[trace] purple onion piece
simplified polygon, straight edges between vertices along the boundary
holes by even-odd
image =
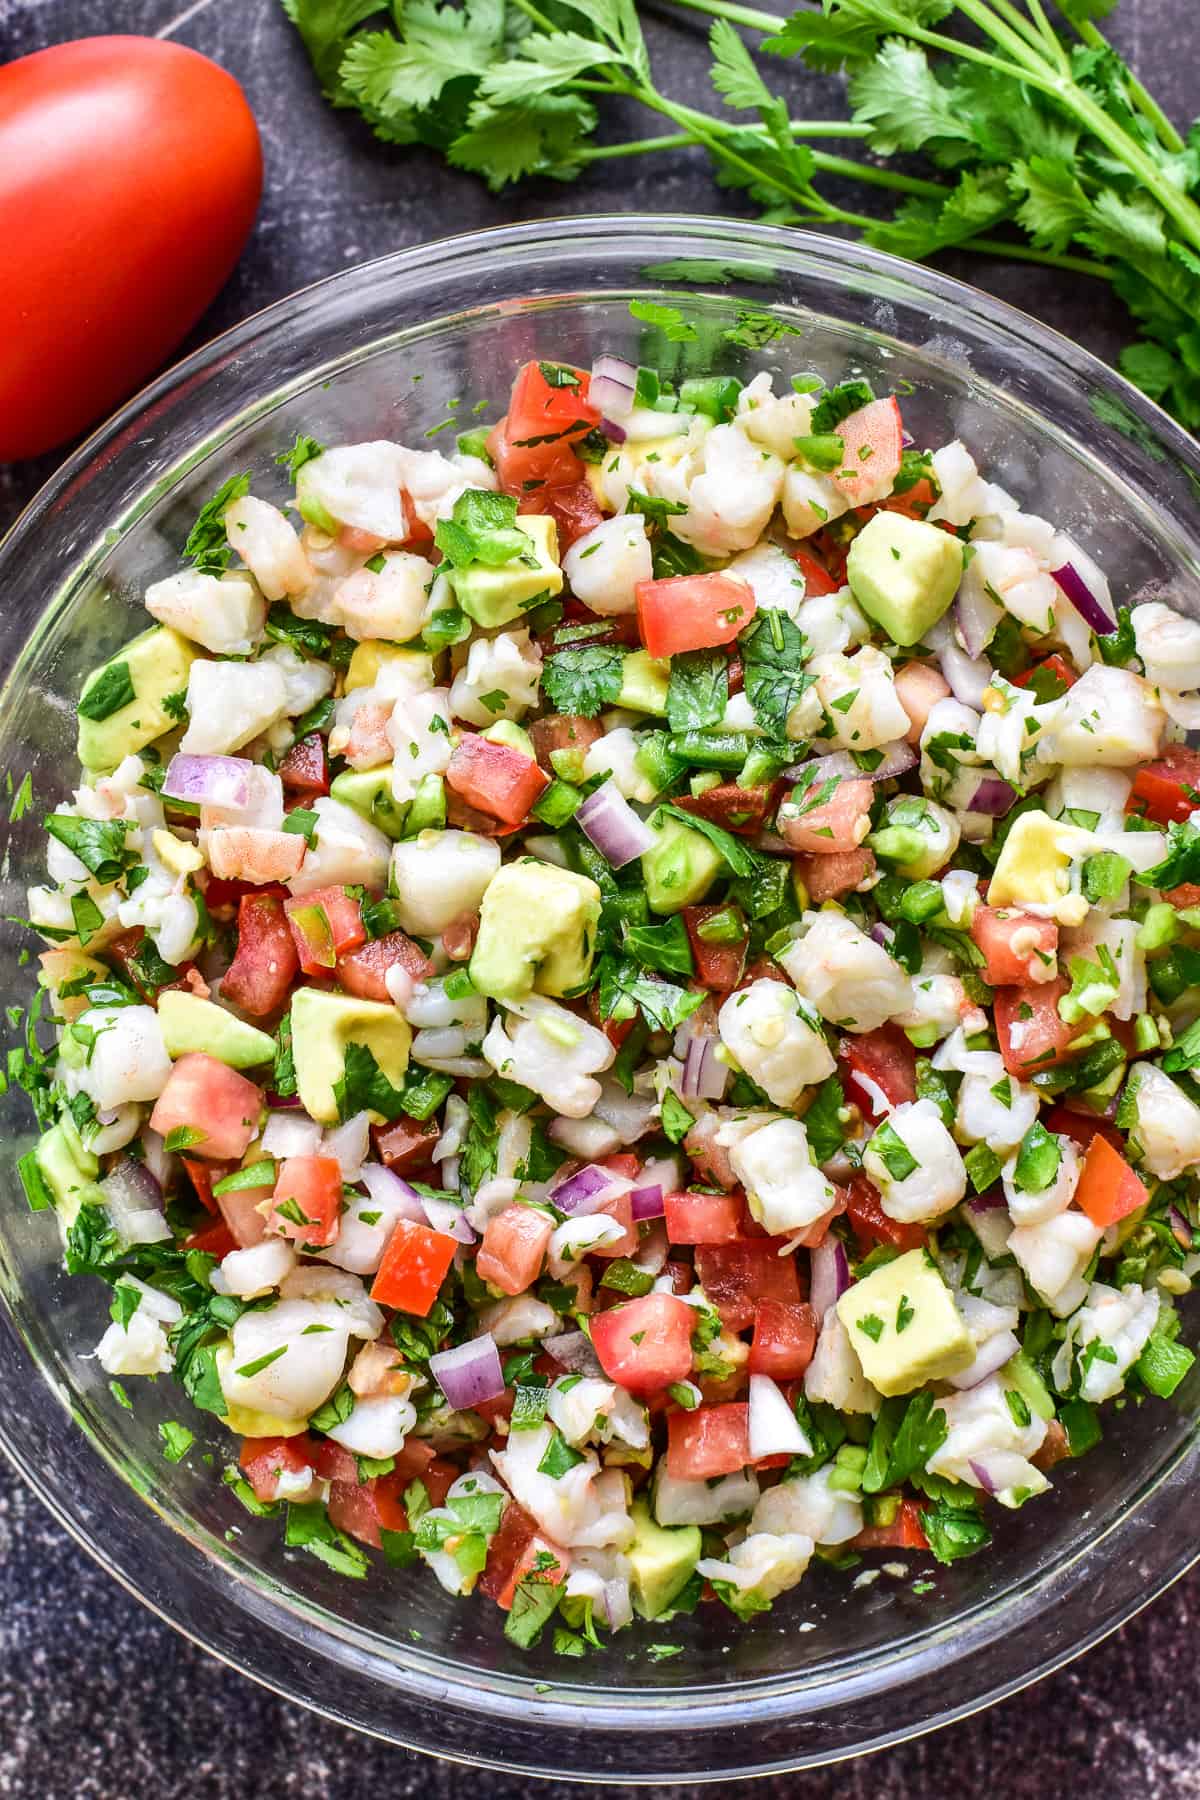
[[[477,1235],[465,1218],[461,1207],[450,1201],[421,1196],[420,1201],[426,1221],[433,1230],[450,1237],[463,1244],[475,1244]]]
[[[850,1285],[849,1263],[841,1240],[831,1233],[827,1233],[823,1241],[810,1251],[811,1265],[810,1301],[819,1319],[823,1320],[824,1316]]]
[[[207,805],[230,809],[245,807],[250,800],[250,775],[255,765],[246,759],[217,755],[195,755],[178,753],[171,759],[162,788],[164,798],[178,799],[193,804]]]
[[[603,415],[601,428],[606,429],[606,419],[620,420],[629,416],[635,405],[637,381],[637,371],[634,365],[612,354],[602,353],[593,361],[588,392],[588,403]]]
[[[979,1484],[989,1496],[994,1496],[997,1491],[995,1483],[985,1465],[974,1459],[970,1459],[969,1465]]]
[[[1016,792],[1008,782],[998,777],[984,777],[969,805],[969,811],[995,818],[1004,818],[1017,802]]]
[[[465,1411],[499,1397],[505,1392],[505,1383],[498,1349],[490,1332],[467,1342],[435,1354],[429,1358],[429,1368],[453,1411]]]
[[[881,921],[872,926],[869,935],[876,944],[886,948],[894,941],[895,935],[894,929],[885,923]]]
[[[1193,1236],[1192,1229],[1187,1219],[1173,1203],[1168,1209],[1167,1217],[1173,1234],[1177,1241],[1184,1249],[1191,1250],[1193,1246]]]
[[[620,793],[610,778],[586,798],[575,815],[575,821],[614,869],[622,868],[652,847],[655,841],[653,833]]]
[[[1117,621],[1109,615],[1072,563],[1068,562],[1058,569],[1050,572],[1060,589],[1091,630],[1100,635],[1110,635],[1117,631]]]
[[[626,429],[606,416],[602,416],[598,427],[602,434],[612,442],[618,444],[623,444],[626,440],[628,435]]]
[[[899,740],[883,747],[882,761],[872,770],[858,769],[858,778],[869,777],[873,782],[897,778],[915,768],[920,760],[916,747],[903,740]]]
[[[573,1331],[550,1336],[544,1339],[541,1347],[561,1366],[573,1372],[591,1376],[599,1376],[603,1374],[602,1366],[591,1341],[583,1331]]]
[[[273,1111],[281,1111],[302,1110],[302,1103],[298,1095],[288,1096],[283,1096],[273,1091],[267,1091],[264,1096],[267,1107]]]
[[[954,605],[954,622],[966,654],[972,660],[980,658],[990,642],[1003,615],[1003,610],[981,587],[975,588],[967,584],[967,590],[960,594]]]
[[[426,1216],[421,1198],[410,1185],[381,1164],[364,1164],[360,1171],[359,1180],[376,1203],[391,1210],[395,1215],[413,1223],[426,1224]]]
[[[965,1370],[949,1378],[950,1385],[960,1391],[967,1391],[977,1386],[1007,1364],[1021,1347],[1014,1333],[1008,1330],[1004,1330],[987,1339],[978,1349],[974,1360]]]
[[[1005,1196],[1001,1186],[997,1183],[993,1188],[982,1194],[975,1196],[968,1202],[969,1210],[976,1214],[981,1214],[1003,1208],[1006,1204]]]
[[[723,1097],[729,1073],[728,1067],[716,1057],[716,1040],[708,1035],[698,1033],[690,1037],[686,1048],[680,1084],[681,1098],[716,1100]]]
[[[106,1176],[104,1185],[119,1186],[131,1207],[161,1210],[163,1205],[163,1189],[157,1178],[145,1164],[130,1156],[122,1156]]]
[[[590,1163],[569,1176],[550,1192],[549,1198],[553,1206],[571,1216],[583,1216],[595,1212],[610,1197],[629,1191],[631,1184],[624,1178]]]
[[[939,655],[939,665],[955,699],[974,710],[981,710],[984,694],[994,678],[994,670],[986,660],[969,656],[954,645],[948,645]]]
[[[633,1219],[635,1223],[665,1216],[665,1198],[661,1184],[656,1184],[634,1188],[630,1195]]]

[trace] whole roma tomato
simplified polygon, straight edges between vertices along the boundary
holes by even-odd
[[[0,462],[36,455],[65,441],[110,412],[166,360],[224,284],[250,231],[261,191],[262,165],[257,125],[233,76],[196,52],[168,41],[108,35],[54,46],[0,68],[0,442]]]

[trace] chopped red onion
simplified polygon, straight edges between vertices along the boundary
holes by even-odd
[[[749,1382],[749,1397],[747,1419],[749,1455],[752,1462],[775,1455],[812,1455],[812,1446],[784,1395],[774,1380],[764,1374],[751,1374]]]
[[[464,1411],[500,1397],[505,1391],[505,1382],[498,1348],[489,1332],[467,1342],[433,1354],[429,1360],[429,1368],[452,1410]]]
[[[599,423],[599,431],[613,443],[620,444],[625,442],[628,434],[625,428],[606,417],[602,417]]]
[[[981,1461],[970,1459],[969,1465],[979,1484],[989,1496],[994,1496],[997,1491],[996,1485],[986,1467]]]
[[[656,1184],[633,1188],[630,1195],[633,1219],[635,1223],[665,1216],[665,1200],[662,1185]]]
[[[636,1268],[655,1277],[662,1273],[670,1255],[671,1247],[662,1220],[651,1220],[632,1259]]]
[[[719,1100],[723,1097],[730,1072],[728,1066],[716,1056],[717,1039],[710,1035],[695,1034],[688,1041],[680,1084],[680,1094],[683,1099]]]
[[[162,1187],[166,1186],[172,1175],[174,1153],[166,1153],[164,1136],[145,1125],[140,1133],[144,1154],[144,1166]]]
[[[381,1164],[367,1164],[361,1169],[359,1179],[374,1201],[390,1210],[394,1215],[415,1223],[426,1224],[426,1216],[420,1196],[410,1185]]]
[[[420,1201],[425,1218],[432,1229],[454,1239],[461,1244],[469,1245],[476,1243],[476,1234],[464,1216],[463,1209],[452,1201],[421,1196]]]
[[[994,818],[1004,818],[1017,802],[1016,792],[1008,782],[998,777],[984,777],[969,805],[968,811]]]
[[[975,659],[980,658],[990,642],[1003,615],[1003,610],[988,594],[982,582],[964,582],[954,606],[954,620],[959,637],[968,658]]]
[[[556,1362],[569,1371],[590,1376],[603,1376],[603,1370],[591,1340],[581,1331],[573,1331],[550,1336],[544,1339],[542,1347]]]
[[[873,769],[858,769],[858,778],[868,778],[874,781],[897,778],[916,767],[920,758],[916,747],[902,739],[882,747],[882,761]]]
[[[610,778],[584,800],[575,815],[575,821],[614,869],[622,868],[652,847],[655,841],[654,833],[633,810]]]
[[[907,429],[902,428],[902,448],[910,448],[915,444],[916,440]]]
[[[967,1390],[975,1387],[1005,1365],[1020,1350],[1020,1343],[1013,1332],[1006,1330],[995,1334],[984,1341],[978,1348],[974,1361],[964,1370],[950,1378],[950,1385],[959,1390]]]
[[[637,368],[627,361],[609,353],[603,353],[594,360],[591,371],[588,395],[589,404],[603,415],[600,427],[604,430],[608,419],[619,421],[629,416],[635,405],[637,382]]]
[[[827,1233],[823,1240],[810,1251],[811,1267],[810,1301],[820,1321],[825,1315],[850,1285],[849,1263],[841,1240],[831,1233]]]
[[[882,747],[881,761],[873,768],[861,767],[849,752],[840,751],[790,766],[782,771],[781,779],[791,783],[806,779],[806,795],[815,796],[827,780],[868,780],[875,782],[897,778],[916,767],[919,757],[916,748],[901,739]]]
[[[1003,1207],[1007,1204],[1002,1187],[998,1184],[983,1194],[975,1196],[968,1202],[969,1210],[976,1214],[986,1213]]]
[[[876,944],[886,948],[892,944],[895,938],[895,930],[884,922],[880,921],[871,927],[869,935]]]
[[[161,1184],[146,1164],[131,1156],[122,1156],[101,1185],[109,1191],[118,1184],[130,1201],[142,1206],[161,1208],[163,1203],[163,1192]]]
[[[1111,616],[1071,562],[1067,562],[1057,569],[1050,572],[1060,589],[1091,630],[1101,636],[1110,635],[1117,631],[1117,621]]]
[[[606,1200],[631,1191],[632,1183],[625,1178],[594,1164],[590,1164],[568,1176],[552,1189],[549,1196],[552,1206],[571,1216],[582,1216],[595,1212]]]
[[[982,708],[984,694],[994,678],[994,669],[985,659],[969,657],[954,645],[949,645],[939,654],[939,665],[956,701],[977,711]]]
[[[178,753],[170,760],[162,788],[163,797],[224,808],[244,808],[249,803],[251,778],[256,765],[247,759],[218,755],[198,755]]]
[[[1192,1229],[1187,1219],[1175,1205],[1171,1204],[1168,1208],[1167,1218],[1174,1236],[1179,1244],[1185,1249],[1190,1251],[1193,1247],[1193,1236]]]
[[[126,1245],[158,1242],[171,1238],[172,1232],[163,1214],[163,1195],[159,1182],[145,1166],[132,1157],[124,1156],[98,1185],[114,1229]]]
[[[302,1103],[298,1095],[284,1096],[272,1090],[268,1090],[264,1095],[265,1103],[271,1111],[292,1111],[303,1110]]]

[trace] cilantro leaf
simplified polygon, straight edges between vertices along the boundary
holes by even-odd
[[[228,567],[232,554],[227,538],[224,516],[229,504],[249,493],[251,478],[249,472],[228,478],[200,511],[185,543],[182,554],[201,573],[220,574]]]
[[[728,660],[720,650],[701,649],[672,656],[667,701],[668,722],[672,732],[709,728],[722,722],[728,700]]]
[[[406,1110],[404,1095],[394,1087],[379,1067],[374,1055],[366,1045],[350,1041],[345,1047],[342,1076],[332,1085],[340,1122],[344,1122],[362,1111],[380,1112],[386,1120],[393,1120]]]
[[[755,875],[760,869],[760,860],[743,842],[722,828],[696,814],[690,813],[668,802],[658,809],[658,814],[669,815],[706,838],[720,853],[735,875],[746,877]]]
[[[592,718],[616,701],[621,691],[625,651],[616,646],[589,646],[555,652],[545,662],[542,683],[543,695],[558,712]]]
[[[135,699],[136,695],[127,661],[109,663],[87,686],[78,704],[79,718],[97,722],[105,720]]]
[[[788,716],[805,692],[813,685],[814,677],[801,671],[808,646],[804,634],[785,613],[775,609],[760,613],[738,639],[744,670],[745,691],[760,726],[772,738],[785,739]]]

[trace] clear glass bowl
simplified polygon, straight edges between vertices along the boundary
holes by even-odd
[[[998,1522],[993,1551],[946,1569],[917,1562],[864,1588],[819,1566],[767,1616],[742,1626],[713,1606],[668,1629],[639,1626],[589,1662],[513,1654],[492,1606],[449,1599],[423,1571],[377,1571],[369,1584],[339,1580],[302,1551],[283,1551],[280,1521],[250,1519],[217,1477],[229,1440],[167,1380],[137,1384],[137,1411],[120,1409],[90,1351],[106,1322],[107,1290],[61,1274],[54,1221],[25,1211],[13,1165],[34,1135],[21,1093],[0,1101],[6,1203],[0,1235],[0,1438],[19,1469],[81,1544],[143,1601],[210,1651],[289,1698],[403,1745],[504,1768],[620,1781],[720,1778],[805,1766],[893,1742],[1007,1695],[1109,1632],[1195,1560],[1192,1496],[1200,1365],[1171,1402],[1126,1407],[1094,1454],[1056,1470],[1054,1494]],[[501,410],[515,364],[539,354],[586,364],[602,349],[682,372],[813,369],[831,382],[855,373],[903,394],[906,421],[919,442],[961,435],[990,476],[1084,542],[1124,597],[1147,582],[1164,582],[1193,605],[1200,562],[1200,451],[1164,414],[1072,343],[994,300],[930,271],[827,238],[713,219],[613,217],[531,223],[419,247],[338,275],[250,319],[161,378],[67,462],[0,546],[0,655],[12,670],[0,696],[0,768],[32,776],[38,805],[18,823],[0,826],[4,914],[21,914],[26,881],[41,879],[43,811],[68,795],[74,780],[74,704],[83,674],[140,627],[139,593],[172,568],[197,507],[229,473],[264,470],[299,429],[326,441],[389,437],[412,441],[480,398]],[[629,314],[631,296],[683,306],[696,336],[677,345]],[[0,930],[5,1000],[27,999],[33,986],[24,931]],[[185,1416],[201,1440],[182,1465],[162,1460],[156,1426]],[[664,1636],[684,1649],[666,1661],[645,1654]]]

